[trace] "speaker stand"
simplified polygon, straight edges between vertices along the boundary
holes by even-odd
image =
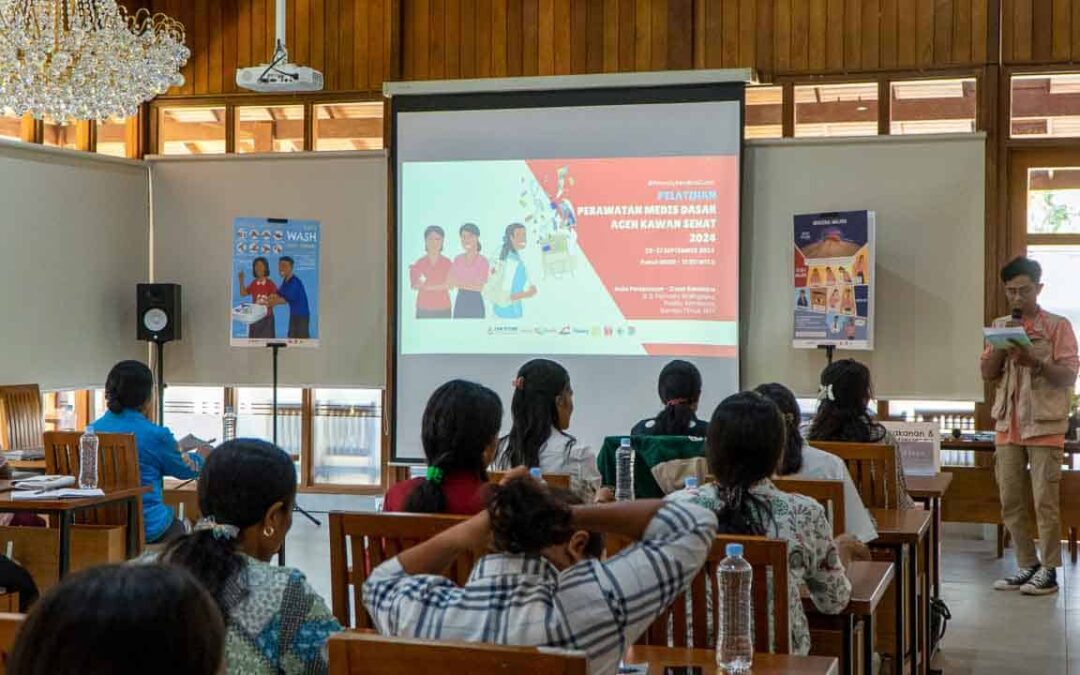
[[[279,353],[281,349],[286,347],[288,343],[276,341],[267,342],[267,347],[272,350],[272,439],[275,446],[278,445],[278,365]],[[310,513],[297,504],[294,504],[294,512],[298,512],[309,520],[318,527],[321,527],[321,522]]]
[[[163,358],[164,350],[164,342],[158,340],[154,340],[155,348],[155,362],[157,385],[157,423],[162,426],[165,426],[164,413],[164,389],[165,391]]]

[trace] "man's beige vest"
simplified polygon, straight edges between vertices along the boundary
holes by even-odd
[[[1013,414],[1014,392],[1019,394],[1015,399],[1018,407],[1017,416],[1020,428],[1019,433],[1021,439],[1067,433],[1072,386],[1055,387],[1042,375],[1034,375],[1031,368],[1020,367],[1013,359],[1006,359],[1001,377],[998,381],[992,415],[996,422],[996,431],[1008,433]],[[1034,356],[1040,360],[1052,359],[1053,347],[1051,339],[1040,337],[1032,340]],[[1068,319],[1042,310],[1042,315],[1048,336],[1054,334],[1059,324]],[[1010,316],[994,319],[993,326],[1004,327],[1012,320]]]

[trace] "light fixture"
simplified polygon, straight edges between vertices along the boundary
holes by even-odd
[[[10,108],[17,116],[29,113],[39,120],[47,116],[59,122],[133,116],[141,104],[185,82],[180,70],[190,57],[190,51],[184,44],[185,31],[182,24],[163,14],[153,14],[142,8],[132,16],[114,0],[0,0],[0,107]]]

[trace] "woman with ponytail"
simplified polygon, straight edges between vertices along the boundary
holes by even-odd
[[[513,384],[514,391],[511,406],[512,425],[509,434],[500,439],[495,468],[503,471],[518,466],[539,467],[543,473],[564,473],[570,475],[571,490],[590,502],[595,496],[601,480],[595,454],[589,447],[578,445],[576,438],[567,433],[574,409],[572,389],[568,372],[562,365],[547,359],[534,359],[523,365],[519,370]]]
[[[226,672],[231,674],[268,675],[327,672],[326,639],[341,628],[324,601],[311,587],[299,570],[269,563],[280,550],[291,525],[297,487],[295,465],[283,450],[267,442],[251,439],[239,439],[222,444],[209,456],[198,482],[199,503],[203,516],[195,532],[173,542],[162,555],[162,561],[189,570],[216,601],[226,624]]]
[[[728,397],[716,409],[711,419],[706,439],[707,462],[716,482],[668,495],[670,501],[690,501],[715,511],[718,519],[718,533],[756,535],[789,541],[789,611],[793,654],[809,654],[810,634],[799,591],[802,584],[806,583],[815,607],[823,613],[837,614],[848,605],[851,589],[823,507],[813,499],[779,490],[770,479],[780,464],[786,440],[784,419],[779,409],[767,398],[755,392],[743,392]]]
[[[704,437],[707,433],[708,423],[698,419],[696,415],[702,391],[702,377],[696,366],[689,362],[681,360],[673,360],[662,369],[659,377],[658,392],[664,409],[653,418],[639,421],[632,429],[631,435],[666,435]]]
[[[870,371],[865,365],[852,359],[843,359],[830,364],[822,371],[820,379],[820,405],[807,434],[807,441],[870,443],[880,443],[897,447],[897,442],[890,432],[871,418],[868,408],[873,395]],[[897,449],[896,456],[898,494],[896,508],[912,509],[917,507],[907,491],[901,454]]]
[[[481,385],[463,380],[453,380],[441,386],[430,397],[423,415],[421,427],[421,441],[428,464],[425,477],[397,483],[386,492],[383,509],[387,511],[473,515],[485,509],[490,488],[486,468],[494,456],[503,414],[502,402],[493,391]]]

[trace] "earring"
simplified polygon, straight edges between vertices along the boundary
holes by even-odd
[[[269,525],[263,528],[262,534],[267,538],[273,537],[275,533],[275,528]]]

